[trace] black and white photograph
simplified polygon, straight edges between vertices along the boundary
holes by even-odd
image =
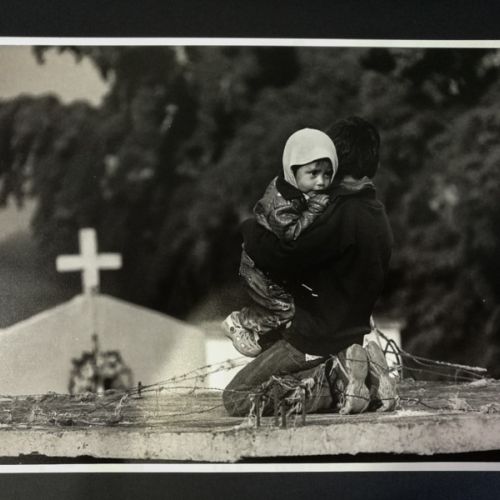
[[[500,44],[365,43],[316,46],[307,43],[133,44],[0,45],[0,463],[258,464],[271,462],[338,463],[459,460],[493,462],[500,460],[500,95]]]

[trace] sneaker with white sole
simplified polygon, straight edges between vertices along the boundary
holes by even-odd
[[[222,326],[225,336],[227,337],[232,341],[233,345],[238,352],[245,356],[251,357],[255,357],[261,353],[262,349],[258,342],[258,335],[242,327],[237,316],[237,312],[233,312],[222,322]]]
[[[361,413],[366,410],[370,402],[370,392],[366,385],[366,381],[368,374],[368,359],[365,351],[359,344],[354,344],[342,352],[335,357],[330,375],[332,379],[334,378],[333,384],[334,390],[338,399],[339,414],[352,414]]]
[[[374,341],[369,341],[365,347],[368,356],[370,391],[370,396],[372,400],[376,402],[379,406],[375,411],[392,411],[398,406],[399,398],[397,388],[397,380],[389,375],[390,370],[381,347]]]

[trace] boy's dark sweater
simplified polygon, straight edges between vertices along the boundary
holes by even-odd
[[[369,323],[374,305],[382,290],[390,259],[392,244],[392,235],[383,204],[377,200],[374,188],[366,188],[357,192],[350,191],[342,187],[337,187],[331,191],[332,203],[297,240],[288,242],[281,241],[274,235],[251,220],[245,222],[242,227],[246,250],[259,268],[269,273],[273,279],[283,282],[295,299],[296,312],[292,325],[282,332],[283,337],[302,352],[321,355],[334,354],[355,342],[360,343],[364,334],[370,331]]]

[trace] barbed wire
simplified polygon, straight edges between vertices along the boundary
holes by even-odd
[[[389,352],[389,348],[391,349],[390,353],[396,356],[397,362],[393,371],[397,371],[401,380],[403,377],[403,370],[412,371],[419,371],[426,373],[454,379],[460,378],[465,381],[469,381],[487,378],[487,369],[482,367],[474,367],[462,364],[454,363],[431,359],[411,354],[398,346],[394,340],[387,337],[379,328],[375,327],[376,335],[382,337],[386,343],[384,350],[385,356]],[[410,367],[404,364],[404,359],[410,360],[419,366],[425,367],[421,369]],[[452,374],[442,371],[446,369],[452,369],[456,372]],[[379,345],[381,341],[377,338]],[[463,376],[458,374],[463,372]]]
[[[210,375],[222,371],[228,371],[237,367],[242,366],[248,362],[248,358],[243,356],[237,358],[229,359],[216,363],[206,365],[189,371],[183,374],[174,376],[164,380],[158,381],[154,383],[142,386],[145,389],[162,385],[166,385],[182,381],[196,379],[202,381]],[[135,386],[128,389],[128,391],[134,391]]]
[[[111,423],[117,423],[122,420],[124,407],[133,399],[154,392],[157,396],[157,413],[159,414],[158,396],[161,392],[188,391],[192,395],[198,392],[222,392],[238,394],[245,398],[251,398],[255,396],[247,391],[205,386],[203,384],[208,376],[222,371],[228,371],[248,363],[248,358],[244,357],[230,359],[196,368],[185,373],[146,385],[139,384],[124,390],[91,397],[84,395],[77,395],[71,396],[78,401],[93,403],[93,407],[87,409],[77,420],[79,424],[90,425],[107,425]],[[404,372],[411,372],[419,374],[429,374],[458,381],[470,382],[485,379],[486,369],[430,359],[410,354],[401,348],[376,327],[377,339],[380,345],[379,336],[385,340],[384,355],[393,354],[397,362],[388,371],[395,374],[402,380]],[[171,418],[208,413],[225,406],[221,403],[207,408],[163,414],[163,422],[171,422]],[[289,404],[288,415],[302,411],[303,399],[302,393],[295,391],[294,397],[288,396]],[[449,410],[452,405],[433,406],[419,398],[401,398],[410,405],[419,405],[432,410]],[[97,420],[89,421],[88,417],[99,411],[105,410],[114,404],[112,415],[102,423]],[[64,413],[60,415],[45,415],[47,422],[51,422],[57,425],[66,425],[64,419],[72,420]],[[39,404],[48,398],[61,396],[54,393],[27,396],[27,399]],[[11,402],[19,397],[0,394],[0,398]],[[255,405],[252,399],[248,417],[250,421],[255,411]],[[314,397],[323,398],[332,396],[315,393]],[[292,390],[298,385],[291,385],[287,388],[285,383],[284,390]],[[417,367],[408,366],[407,361],[412,361]],[[378,364],[380,369],[388,370],[383,366]],[[44,413],[37,409],[39,417]],[[450,375],[449,371],[454,369],[455,373]],[[193,385],[185,384],[193,380]]]

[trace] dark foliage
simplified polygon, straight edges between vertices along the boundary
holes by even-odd
[[[101,250],[121,251],[126,267],[120,278],[106,278],[104,287],[123,297],[182,317],[216,289],[232,287],[236,281],[240,239],[237,225],[248,214],[270,178],[280,170],[282,147],[289,133],[306,125],[331,132],[334,121],[355,114],[374,123],[381,135],[380,167],[375,180],[389,211],[396,243],[389,280],[378,310],[405,320],[405,344],[414,353],[469,363],[487,364],[494,374],[500,375],[495,361],[500,350],[500,210],[500,185],[499,52],[491,50],[315,49],[227,47],[198,48],[142,47],[67,47],[78,58],[89,58],[111,87],[99,110],[81,102],[63,106],[56,98],[20,98],[0,104],[0,202],[13,196],[20,204],[26,196],[36,196],[39,205],[32,226],[48,263],[59,253],[76,250],[75,230],[88,224],[98,229]],[[42,61],[46,48],[38,48],[36,54]]]

